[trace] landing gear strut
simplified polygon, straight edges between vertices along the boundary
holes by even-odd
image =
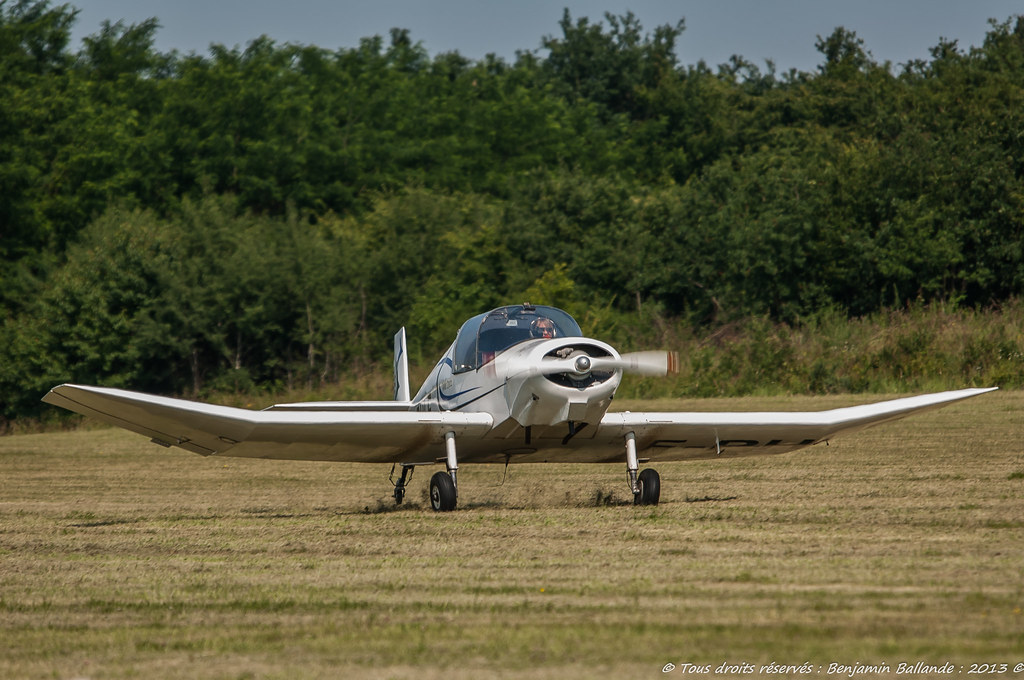
[[[625,438],[627,470],[631,490],[634,496],[634,505],[657,505],[660,499],[660,477],[656,470],[648,468],[638,473],[639,465],[637,455],[635,436],[634,432],[629,432]]]
[[[411,478],[415,465],[402,463],[401,474],[399,478],[394,484],[394,491],[393,495],[397,506],[401,505],[405,496],[407,483]],[[393,480],[395,466],[393,465],[389,479]]]

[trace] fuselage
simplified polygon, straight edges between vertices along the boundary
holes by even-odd
[[[474,318],[464,325],[456,339],[435,366],[412,401],[412,409],[420,411],[482,411],[492,415],[495,431],[512,428],[557,427],[566,432],[581,424],[599,422],[609,406],[623,374],[620,370],[587,370],[593,357],[619,359],[619,354],[607,343],[582,336],[578,326],[569,315],[553,308],[526,305],[500,308]],[[539,338],[537,327],[548,321],[554,327]],[[570,371],[565,370],[566,361],[574,368]]]

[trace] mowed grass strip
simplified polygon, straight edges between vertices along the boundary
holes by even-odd
[[[477,677],[660,677],[665,663],[779,662],[785,664],[1024,661],[1024,392],[1000,392],[782,456],[660,465],[663,503],[655,508],[631,506],[623,466],[533,465],[462,467],[459,511],[435,515],[426,500],[427,469],[415,474],[406,506],[392,506],[387,466],[217,459],[160,448],[131,433],[108,429],[0,438],[0,677],[192,678]],[[620,404],[620,408],[715,410],[818,409],[877,399],[876,397],[737,399]]]

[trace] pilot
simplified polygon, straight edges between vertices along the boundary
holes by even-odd
[[[547,318],[542,317],[531,323],[531,336],[535,338],[543,338],[547,339],[554,338],[556,333],[554,324],[552,320]]]

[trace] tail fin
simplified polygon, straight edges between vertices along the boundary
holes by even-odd
[[[394,398],[396,401],[407,402],[411,401],[411,396],[409,380],[408,358],[406,348],[406,332],[403,326],[394,337]]]

